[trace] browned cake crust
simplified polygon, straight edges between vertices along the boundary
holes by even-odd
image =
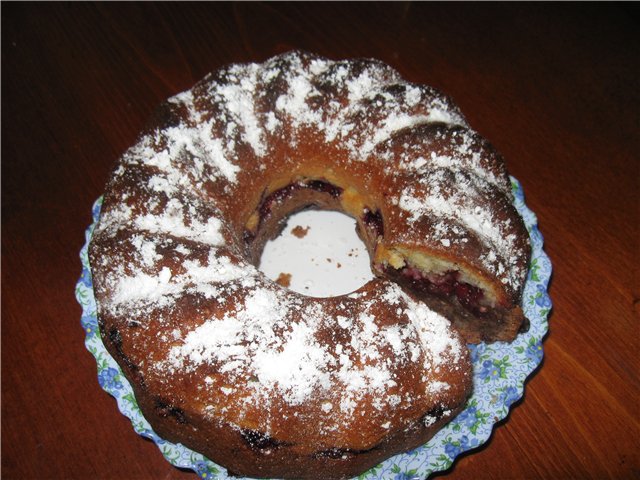
[[[432,89],[406,82],[391,68],[374,60],[336,61],[293,51],[259,64],[227,66],[162,105],[137,143],[124,154],[107,186],[101,216],[89,248],[101,332],[106,346],[130,380],[143,414],[161,437],[185,444],[235,473],[254,477],[341,478],[357,475],[387,457],[423,444],[463,407],[471,389],[471,368],[462,336],[468,341],[512,340],[525,321],[519,304],[529,258],[528,235],[513,205],[505,164],[493,148],[470,129],[452,102]],[[302,208],[335,209],[354,216],[378,277],[351,294],[333,298],[310,298],[295,293],[269,280],[256,268],[265,242],[279,233],[284,218]]]

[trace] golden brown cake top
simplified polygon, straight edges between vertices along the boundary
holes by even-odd
[[[334,61],[300,52],[293,52],[273,58],[262,64],[237,64],[226,67],[200,81],[195,87],[170,99],[138,143],[126,152],[111,184],[125,184],[134,171],[139,177],[140,185],[129,188],[146,190],[151,207],[142,215],[130,216],[126,202],[107,211],[100,227],[132,224],[141,231],[159,232],[212,244],[233,244],[229,236],[222,241],[224,225],[238,225],[243,207],[256,199],[246,192],[263,192],[273,180],[305,170],[329,177],[358,179],[361,189],[373,193],[373,198],[382,199],[389,243],[415,243],[415,238],[427,239],[431,249],[462,251],[475,267],[498,279],[511,297],[517,297],[525,280],[528,254],[527,235],[512,206],[510,184],[504,163],[492,147],[469,128],[459,111],[445,96],[430,88],[404,81],[394,69],[375,60]],[[200,222],[184,208],[200,203],[208,204],[210,216]]]
[[[111,180],[94,237],[96,288],[102,316],[127,325],[136,325],[141,359],[150,351],[143,367],[146,381],[171,394],[167,379],[179,374],[198,408],[222,412],[229,422],[251,416],[265,402],[280,402],[304,412],[341,412],[346,432],[355,415],[355,405],[370,411],[372,422],[379,426],[387,404],[404,398],[407,404],[458,387],[446,378],[466,361],[459,337],[450,331],[448,321],[408,297],[398,286],[379,279],[348,296],[309,300],[270,282],[244,257],[239,238],[249,211],[273,183],[302,172],[343,183],[350,181],[381,210],[385,220],[385,237],[396,243],[427,242],[431,249],[466,249],[476,257],[471,260],[499,279],[506,289],[517,293],[524,279],[526,255],[509,209],[511,200],[509,182],[502,160],[467,124],[451,101],[431,88],[407,83],[391,68],[374,60],[334,61],[294,51],[259,64],[231,65],[205,78],[193,88],[170,99],[137,142],[123,156]],[[267,433],[279,426],[259,425]],[[276,417],[257,421],[277,423]]]
[[[121,332],[129,361],[136,365],[150,391],[188,412],[263,432],[273,437],[303,443],[312,435],[316,446],[340,444],[347,435],[362,450],[377,444],[392,429],[400,428],[399,418],[421,419],[425,411],[437,406],[446,411],[449,395],[460,399],[468,382],[467,352],[460,337],[451,330],[450,322],[408,296],[395,284],[377,279],[356,292],[340,297],[313,299],[292,292],[264,278],[256,268],[230,253],[227,249],[163,235],[141,233],[130,236],[118,235],[101,244],[101,260],[93,268],[102,274],[96,283],[102,317]],[[317,425],[313,433],[306,431],[312,418]]]

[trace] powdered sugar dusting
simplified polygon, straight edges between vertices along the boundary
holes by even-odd
[[[335,406],[345,415],[354,415],[357,407],[364,397],[374,392],[382,396],[397,385],[394,372],[398,363],[422,361],[426,372],[457,362],[463,357],[463,346],[451,334],[447,320],[413,301],[397,286],[390,284],[384,287],[380,295],[393,299],[401,308],[401,314],[408,317],[409,323],[381,327],[366,305],[356,318],[339,317],[339,328],[348,331],[351,339],[347,344],[325,343],[317,332],[329,328],[327,313],[320,304],[311,304],[301,309],[300,300],[288,296],[272,286],[264,286],[249,290],[243,302],[220,317],[211,318],[186,335],[183,341],[170,349],[165,367],[171,371],[192,370],[203,364],[212,365],[232,383],[245,378],[255,378],[254,385],[256,395],[266,398],[276,395],[291,405],[299,405],[311,398],[328,397],[340,392]],[[438,391],[447,386],[440,380],[425,383],[425,393]],[[389,345],[394,350],[395,360],[382,353]],[[332,409],[335,405],[324,402],[322,409]],[[380,408],[387,408],[388,402],[376,402]]]
[[[285,334],[281,351],[257,351],[255,359],[255,371],[261,383],[268,386],[277,385],[278,390],[281,390],[288,402],[292,404],[300,404],[312,395],[314,387],[318,385],[326,389],[330,388],[331,384],[326,366],[327,354],[324,348],[317,346],[314,336],[315,330],[306,323],[293,325],[290,333]]]
[[[243,302],[235,311],[228,312],[221,318],[212,318],[188,334],[181,345],[172,348],[169,354],[169,369],[190,369],[201,363],[216,365],[223,372],[237,379],[244,376],[255,376],[263,389],[270,391],[276,390],[292,405],[300,404],[310,395],[317,384],[328,389],[330,385],[329,376],[326,366],[327,358],[326,347],[318,346],[315,338],[317,317],[309,316],[305,321],[290,323],[290,301],[282,292],[266,287],[249,291]]]
[[[222,236],[220,232],[221,224],[220,219],[213,217],[204,222],[199,222],[195,219],[191,219],[190,224],[186,224],[185,219],[184,210],[190,208],[177,198],[174,198],[169,201],[165,210],[160,215],[149,213],[138,217],[134,220],[134,224],[137,229],[154,233],[164,233],[186,238],[214,245],[220,245],[222,242]]]
[[[212,87],[211,91],[213,98],[223,104],[227,108],[230,115],[242,130],[242,137],[246,142],[250,144],[254,151],[259,156],[266,154],[266,149],[263,138],[264,134],[259,124],[254,107],[254,97],[256,86],[256,77],[259,67],[254,64],[246,66],[233,68],[231,73],[240,81],[226,84],[219,84]]]
[[[437,152],[417,141],[398,146],[407,133],[438,126],[470,132],[462,115],[445,97],[431,89],[406,82],[392,69],[375,61],[337,62],[295,52],[273,58],[262,64],[235,65],[218,71],[192,89],[169,99],[166,124],[146,133],[124,154],[112,180],[113,189],[94,234],[104,255],[93,267],[100,287],[101,312],[136,323],[136,335],[153,337],[155,360],[144,364],[145,374],[162,378],[182,378],[202,372],[203,408],[210,414],[225,414],[214,405],[217,394],[238,405],[267,407],[276,401],[296,407],[315,403],[323,413],[353,419],[367,408],[382,415],[411,402],[441,394],[451,388],[440,372],[464,364],[466,351],[446,320],[411,298],[395,285],[378,279],[374,289],[364,288],[331,301],[298,296],[265,279],[243,256],[243,246],[237,244],[242,228],[232,229],[223,207],[243,195],[241,179],[270,168],[273,141],[300,142],[303,131],[332,144],[347,167],[371,165],[389,178],[400,174],[415,175],[416,182],[393,193],[389,207],[401,212],[411,224],[429,214],[438,242],[446,249],[461,239],[455,223],[464,223],[487,247],[481,261],[510,285],[518,284],[518,273],[507,260],[516,243],[508,227],[475,201],[495,187],[507,195],[502,177],[484,163],[471,133],[461,133],[445,150]],[[198,312],[177,326],[173,313],[183,299]],[[419,369],[412,385],[403,384],[402,371]],[[153,310],[153,334],[146,331]],[[268,432],[267,420],[258,427]]]
[[[406,186],[397,199],[398,206],[408,213],[408,222],[417,222],[422,216],[452,220],[472,231],[481,242],[489,247],[488,254],[480,258],[487,270],[501,277],[503,282],[516,287],[521,281],[521,272],[508,261],[516,250],[517,237],[510,230],[511,224],[507,221],[498,221],[493,210],[487,207],[488,203],[484,197],[481,184],[461,172],[441,169],[435,169],[424,175],[415,185]],[[441,231],[443,237],[439,239],[443,246],[450,246],[451,240],[447,237],[450,226]]]
[[[324,134],[327,143],[339,139],[346,148],[353,160],[364,161],[372,152],[374,147],[402,129],[421,124],[445,122],[454,125],[466,125],[462,116],[434,92],[421,89],[405,81],[394,71],[377,63],[366,63],[357,74],[352,70],[352,65],[313,60],[306,67],[303,58],[294,54],[286,57],[287,68],[283,73],[287,90],[278,97],[275,106],[278,112],[287,118],[287,122],[296,128],[311,127]],[[318,87],[327,83],[346,95],[347,103],[326,96]],[[367,116],[367,110],[371,109],[372,103],[381,107],[376,111],[381,117],[378,123],[363,121],[358,117]],[[404,88],[404,94],[395,96],[385,89],[392,86]],[[323,102],[315,102],[321,97]]]
[[[110,273],[105,276],[105,281],[110,287],[111,294],[105,303],[115,311],[130,310],[135,309],[139,311],[147,307],[163,307],[173,304],[179,296],[186,294],[200,294],[207,298],[212,298],[220,294],[230,282],[240,282],[240,285],[249,286],[255,285],[252,277],[256,275],[255,267],[251,265],[234,263],[231,258],[216,248],[210,248],[206,261],[185,258],[182,262],[184,273],[174,273],[168,266],[160,266],[167,262],[167,257],[176,256],[182,249],[171,240],[157,240],[150,237],[135,236],[132,243],[139,249],[137,254],[126,264],[118,266]],[[126,274],[125,270],[134,270],[135,274]],[[156,251],[160,248],[164,250],[163,256]]]

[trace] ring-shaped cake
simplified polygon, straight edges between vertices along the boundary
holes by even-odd
[[[131,383],[141,410],[158,435],[196,450],[237,474],[259,477],[340,478],[356,475],[389,456],[423,444],[463,407],[472,386],[466,342],[510,340],[527,324],[519,305],[530,255],[527,231],[512,202],[510,184],[503,160],[489,144],[469,128],[459,111],[446,97],[431,88],[406,82],[390,67],[374,60],[333,61],[306,53],[290,52],[257,64],[232,65],[219,70],[161,106],[135,145],[123,155],[107,186],[101,215],[89,248],[100,328],[106,345]],[[317,299],[297,294],[267,279],[258,268],[262,249],[291,213],[307,208],[339,210],[353,216],[370,254],[376,278],[351,294]]]

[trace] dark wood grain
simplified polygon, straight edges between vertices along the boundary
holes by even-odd
[[[2,475],[6,478],[195,478],[194,474],[170,467],[153,444],[139,437],[108,395],[97,386],[95,359],[84,349],[79,307],[74,298],[74,286],[80,271],[79,252],[93,201],[101,194],[115,159],[134,141],[154,106],[169,96],[187,88],[210,71],[230,62],[259,61],[292,48],[301,48],[334,58],[376,57],[394,66],[409,80],[433,85],[452,96],[475,128],[492,141],[508,160],[510,172],[523,183],[528,205],[537,213],[554,269],[551,292],[554,305],[543,365],[527,385],[525,397],[493,434],[486,446],[458,459],[447,478],[640,478],[640,330],[639,326],[640,204],[640,24],[633,6],[588,4],[431,4],[427,3],[181,3],[2,3]]]

